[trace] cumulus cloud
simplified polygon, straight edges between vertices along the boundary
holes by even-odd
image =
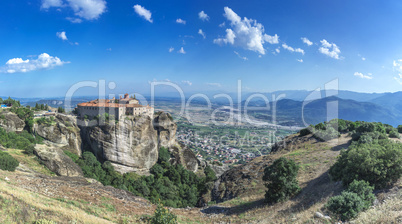
[[[229,43],[233,45],[234,44],[234,40],[236,37],[236,36],[233,30],[231,29],[226,29],[226,34],[225,38],[220,38],[214,39],[214,41],[213,42],[220,45]]]
[[[181,19],[182,18],[178,18],[177,20],[176,18],[176,23],[185,25],[186,23],[186,21]]]
[[[206,38],[206,34],[204,33],[202,29],[199,29],[198,34],[200,34],[203,38],[204,40]]]
[[[67,37],[66,35],[66,32],[64,31],[60,32],[58,32],[56,33],[57,37],[58,37],[64,41],[69,39]]]
[[[274,36],[269,36],[271,35],[264,34],[264,40],[269,43],[272,44],[278,44],[279,42],[279,37],[276,33]]]
[[[296,59],[297,61],[302,63],[303,61],[303,59]]]
[[[219,83],[206,83],[207,85],[216,87],[220,87],[223,86]]]
[[[209,20],[209,16],[203,11],[202,11],[198,13],[199,19],[201,19],[203,21],[208,21]]]
[[[38,70],[47,69],[51,69],[57,66],[61,66],[66,63],[69,63],[67,62],[62,61],[57,57],[53,57],[46,53],[43,53],[39,55],[37,59],[28,60],[30,59],[23,60],[22,58],[13,58],[8,60],[4,66],[0,67],[0,72],[5,73],[23,73]]]
[[[279,47],[275,49],[276,54],[277,53],[280,53],[280,48]]]
[[[183,80],[182,83],[190,86],[192,85],[192,82],[187,80]]]
[[[308,45],[309,46],[313,45],[313,41],[312,43],[308,38],[304,37],[301,38],[301,39],[303,42],[304,43]]]
[[[285,43],[281,45],[283,46],[282,47],[287,50],[291,52],[296,52],[300,53],[304,55],[304,50],[300,48],[298,48],[294,49],[294,48],[290,46]]]
[[[338,60],[342,59],[339,55],[341,52],[338,46],[334,43],[330,43],[326,40],[324,39],[320,41],[321,43],[321,47],[319,48],[319,52],[330,57]]]
[[[371,73],[366,74],[368,75],[364,75],[364,74],[359,72],[356,72],[355,71],[354,76],[356,76],[363,79],[372,79],[373,78]]]
[[[241,56],[238,52],[234,51],[235,54],[241,59],[245,61],[249,60],[247,59],[249,58]]]
[[[265,54],[265,50],[263,45],[267,42],[273,44],[279,43],[279,39],[278,35],[271,36],[266,34],[265,33],[263,25],[259,23],[255,20],[244,17],[243,19],[239,16],[231,9],[228,7],[224,7],[224,16],[230,23],[230,28],[226,30],[226,37],[215,38],[214,43],[222,45],[223,44],[229,44],[237,46],[253,51],[257,52],[260,54]]]
[[[143,6],[137,4],[133,6],[134,9],[137,14],[145,19],[151,23],[153,23],[153,21],[151,17],[152,17],[152,13],[148,10],[143,7]]]
[[[172,47],[170,47],[168,51],[170,52],[168,53],[170,53],[174,51],[174,48]]]
[[[69,7],[70,8],[74,11],[74,15],[78,17],[80,17],[79,18],[75,18],[67,17],[67,19],[73,22],[78,23],[82,21],[80,18],[86,19],[87,20],[91,20],[98,19],[100,15],[104,13],[106,10],[106,1],[104,0],[42,0],[41,8],[44,9],[48,9],[52,7],[61,8]]]
[[[186,52],[182,46],[179,51],[177,51],[179,52],[177,53],[186,54]]]

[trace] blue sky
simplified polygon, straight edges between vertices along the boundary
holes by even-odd
[[[115,92],[142,92],[146,95],[150,90],[149,82],[155,80],[168,80],[182,87],[184,91],[236,91],[237,80],[242,80],[243,91],[264,92],[283,90],[315,89],[334,79],[339,79],[339,89],[363,92],[393,92],[402,90],[402,59],[402,28],[402,1],[289,1],[285,0],[271,1],[251,0],[247,1],[231,0],[201,1],[113,0],[29,0],[25,1],[1,1],[0,6],[0,95],[24,97],[63,96],[71,86],[80,81],[97,81],[101,79],[116,83]],[[85,88],[76,93],[82,95],[96,93],[92,88]]]

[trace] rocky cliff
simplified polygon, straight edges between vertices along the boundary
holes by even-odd
[[[175,137],[177,126],[169,114],[163,112],[155,115],[154,119],[146,115],[127,118],[118,122],[107,122],[101,125],[91,125],[87,123],[80,124],[82,140],[84,148],[93,152],[100,161],[110,161],[118,172],[123,173],[135,171],[140,174],[147,174],[149,170],[157,161],[159,147],[167,147],[174,157],[171,163],[178,163],[195,172],[198,168],[198,161],[191,150],[178,144]]]
[[[22,132],[25,126],[25,122],[19,118],[16,114],[9,112],[5,112],[0,114],[0,126],[8,132]]]
[[[53,143],[63,150],[67,150],[72,152],[80,156],[81,154],[81,145],[82,143],[80,133],[80,129],[77,125],[75,120],[73,117],[60,114],[57,114],[54,119],[50,121],[49,117],[49,122],[43,123],[35,123],[33,129],[35,133],[47,140]]]

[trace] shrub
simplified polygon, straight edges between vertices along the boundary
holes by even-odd
[[[298,186],[297,175],[299,167],[293,160],[284,158],[283,157],[274,161],[272,165],[265,168],[264,173],[263,180],[267,182],[266,185],[267,189],[265,196],[266,201],[270,203],[275,202],[283,201],[294,195],[300,191],[300,187]]]
[[[359,212],[363,210],[364,206],[364,203],[362,199],[356,193],[345,191],[343,191],[340,195],[330,198],[326,206],[328,210],[337,215],[340,219],[344,221],[356,217]]]
[[[174,224],[178,223],[177,218],[177,216],[170,212],[160,204],[158,204],[158,205],[151,220],[151,224]]]
[[[355,193],[362,199],[363,203],[363,208],[364,210],[369,208],[373,203],[375,199],[375,195],[373,193],[374,187],[370,186],[368,182],[362,180],[360,181],[355,180],[347,187],[346,191],[350,192]]]
[[[332,139],[340,137],[339,136],[339,132],[337,131],[332,127],[327,127],[326,130],[317,130],[314,134],[315,137],[323,141],[327,141]]]
[[[0,169],[10,171],[15,171],[16,168],[19,164],[19,162],[13,157],[7,153],[5,152],[0,151]]]
[[[402,125],[398,125],[397,129],[399,133],[402,133]]]
[[[308,127],[300,130],[300,132],[299,136],[301,137],[311,134],[312,132],[313,127],[311,126]]]
[[[334,180],[343,180],[344,185],[348,185],[355,180],[365,180],[378,189],[384,187],[388,184],[397,180],[402,174],[402,149],[402,144],[394,143],[388,140],[382,140],[375,144],[352,144],[347,151],[342,151],[340,156],[334,165],[330,168],[329,173]]]
[[[400,137],[399,133],[395,130],[393,130],[389,132],[389,137],[394,138],[400,138]]]

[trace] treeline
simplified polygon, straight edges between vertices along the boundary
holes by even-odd
[[[12,99],[10,96],[8,99],[4,100],[1,97],[0,100],[0,104],[4,104],[8,106],[12,106],[17,107],[21,106],[20,101]]]
[[[181,165],[172,165],[169,161],[171,156],[168,149],[162,147],[159,151],[158,161],[151,169],[151,175],[147,176],[141,176],[133,172],[122,175],[115,171],[110,162],[104,162],[102,165],[91,152],[84,152],[81,158],[67,151],[65,153],[71,157],[81,168],[85,176],[99,181],[105,185],[110,185],[114,187],[130,191],[134,194],[148,199],[155,204],[161,202],[164,206],[177,207],[194,207],[202,193],[206,191],[209,184],[216,179],[215,173],[209,166],[205,170],[205,177],[199,177],[192,172],[187,170]]]

